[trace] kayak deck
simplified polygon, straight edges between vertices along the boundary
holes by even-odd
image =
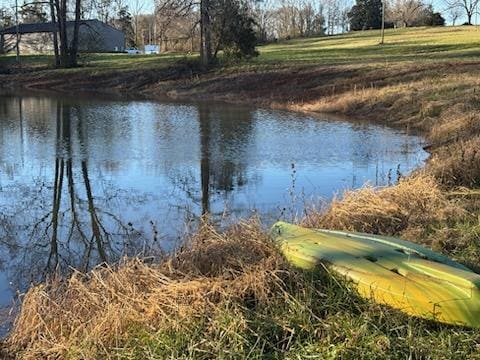
[[[354,283],[360,295],[382,304],[389,305],[408,314],[445,323],[474,327],[480,327],[480,276],[464,266],[419,245],[391,237],[383,237],[374,235],[335,231],[308,229],[279,221],[272,227],[272,235],[277,241],[284,256],[294,265],[304,269],[312,269],[321,263]]]

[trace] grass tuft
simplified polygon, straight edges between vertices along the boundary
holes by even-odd
[[[236,225],[229,233],[221,235],[206,223],[182,251],[158,265],[149,265],[137,259],[128,260],[116,267],[101,266],[86,274],[75,272],[68,280],[54,279],[44,284],[33,287],[24,297],[21,311],[7,340],[8,347],[15,352],[21,351],[24,358],[57,357],[96,358],[100,355],[107,356],[113,348],[130,336],[131,329],[143,328],[166,332],[181,332],[192,323],[202,322],[211,317],[215,317],[220,308],[238,303],[249,306],[267,302],[273,290],[281,288],[283,261],[256,222]],[[237,321],[234,319],[217,319],[217,321]]]
[[[381,188],[375,188],[368,186],[356,191],[349,190],[344,193],[343,197],[334,199],[326,212],[311,211],[301,223],[305,226],[315,228],[326,228],[389,235],[394,235],[413,228],[426,228],[462,218],[465,214],[462,208],[447,198],[444,192],[433,177],[425,174],[418,175],[401,179],[397,185]]]

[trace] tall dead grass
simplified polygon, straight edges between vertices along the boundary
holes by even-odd
[[[452,187],[459,186],[464,186],[473,187],[480,186],[480,134],[474,137],[466,140],[460,140],[441,147],[436,149],[427,165],[426,170],[429,172],[443,183]]]
[[[428,135],[429,141],[433,144],[439,145],[452,143],[461,140],[465,140],[480,134],[480,111],[462,111],[463,106],[458,105],[451,109],[448,113],[437,125],[432,127]]]
[[[272,291],[281,291],[283,261],[256,221],[237,225],[228,232],[221,235],[212,226],[204,225],[185,249],[158,265],[147,264],[137,259],[128,260],[117,267],[99,267],[87,274],[75,273],[67,280],[54,280],[31,288],[24,298],[21,311],[5,344],[10,353],[17,353],[23,359],[37,359],[78,358],[85,359],[108,358],[111,350],[127,339],[132,328],[139,326],[155,330],[164,329],[180,330],[196,319],[210,318],[217,308],[227,303],[248,301],[267,302]]]
[[[301,221],[304,226],[316,228],[326,228],[379,234],[394,235],[415,228],[426,228],[433,225],[455,220],[464,215],[464,211],[449,199],[433,177],[425,174],[416,174],[418,175],[403,179],[395,186],[380,188],[375,188],[368,186],[356,191],[346,191],[341,198],[335,198],[325,212],[312,211]]]

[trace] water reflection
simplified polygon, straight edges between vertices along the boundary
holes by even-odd
[[[254,210],[270,221],[287,213],[282,209],[292,207],[292,212],[301,210],[299,199],[322,196],[330,199],[334,192],[345,188],[362,186],[367,180],[380,184],[395,180],[398,165],[404,174],[425,159],[420,138],[370,124],[330,121],[288,113],[214,104],[163,104],[152,102],[130,102],[8,95],[0,95],[0,271],[1,305],[9,304],[16,289],[22,289],[53,271],[75,268],[86,269],[101,262],[114,261],[123,255],[149,254],[171,249],[200,215],[210,213],[217,219],[230,215],[247,216]]]
[[[248,178],[246,172],[248,147],[251,143],[251,137],[253,129],[253,115],[251,111],[246,109],[225,108],[221,111],[215,111],[207,104],[199,104],[198,109],[200,148],[201,158],[200,165],[202,214],[211,212],[210,206],[211,190],[215,193],[223,193],[226,199],[229,193],[246,185]]]
[[[142,200],[135,194],[126,194],[124,190],[111,185],[106,189],[98,188],[95,196],[94,189],[98,186],[109,186],[103,180],[101,174],[95,173],[95,180],[91,179],[89,167],[87,130],[81,109],[63,101],[56,101],[30,124],[29,117],[24,118],[23,98],[18,98],[18,128],[9,121],[2,123],[2,135],[7,135],[8,142],[2,142],[2,154],[7,154],[7,158],[2,160],[2,170],[8,177],[1,176],[2,183],[0,204],[2,216],[0,238],[3,245],[4,264],[8,264],[9,277],[16,288],[25,288],[29,282],[41,280],[45,275],[54,271],[63,271],[71,267],[85,270],[94,264],[117,259],[119,255],[145,252],[146,239],[142,242],[142,234],[134,229],[132,225],[122,219],[121,211],[111,203],[123,200],[138,203]],[[19,135],[19,155],[13,148],[16,131]],[[29,151],[38,148],[37,159]],[[7,162],[20,157],[21,163]],[[7,146],[14,151],[11,155],[7,153]]]

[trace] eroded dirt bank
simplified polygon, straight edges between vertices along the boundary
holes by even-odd
[[[157,69],[97,70],[93,68],[74,69],[76,71],[44,70],[4,75],[0,75],[0,89],[15,89],[44,90],[64,92],[85,92],[128,95],[159,96],[167,96],[183,99],[193,99],[218,100],[287,108],[296,110],[325,111],[350,114],[360,117],[374,118],[378,116],[387,115],[401,121],[407,110],[395,106],[407,96],[411,98],[408,111],[411,116],[418,110],[418,103],[426,104],[435,99],[424,95],[435,95],[431,85],[439,84],[438,95],[446,89],[440,85],[448,80],[452,93],[442,97],[463,102],[460,95],[468,91],[467,86],[473,93],[478,85],[473,74],[480,72],[480,61],[426,63],[417,65],[413,63],[395,63],[384,66],[363,64],[334,66],[253,66],[249,68],[214,68],[208,71],[201,70],[194,62],[179,62],[174,65]],[[391,91],[395,87],[403,89],[396,99],[386,102],[384,91]],[[350,97],[350,103],[357,102],[357,106],[347,108],[338,104],[338,99]],[[367,94],[376,106],[362,106]],[[327,100],[337,102],[336,106],[317,106]],[[410,126],[423,127],[419,122],[411,121]],[[469,75],[474,82],[462,82]]]

